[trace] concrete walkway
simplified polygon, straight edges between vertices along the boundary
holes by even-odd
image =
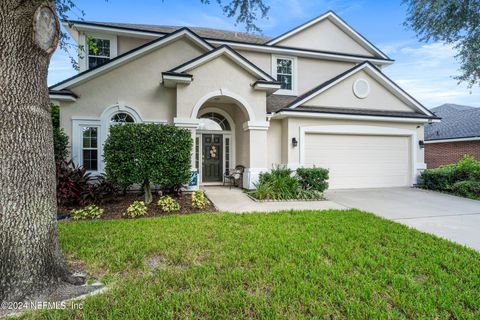
[[[480,250],[480,201],[472,200],[436,192],[412,188],[385,188],[381,189],[328,190],[325,196],[330,200],[349,208],[357,208],[409,226],[453,241]]]
[[[241,190],[237,188],[232,188],[217,186],[209,186],[205,187],[202,187],[209,199],[212,201],[219,211],[239,213],[250,212],[269,212],[285,210],[316,210],[339,209],[345,209],[346,207],[331,201],[293,201],[271,202],[258,202],[251,199]]]

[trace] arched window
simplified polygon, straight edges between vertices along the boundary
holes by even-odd
[[[210,112],[201,116],[199,120],[199,130],[220,131],[230,131],[231,129],[230,125],[227,119],[223,116],[217,113],[211,112]]]
[[[115,114],[111,117],[110,122],[112,124],[116,124],[131,123],[135,123],[135,119],[129,114],[124,112],[120,112]]]

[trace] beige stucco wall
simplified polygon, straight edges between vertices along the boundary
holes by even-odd
[[[209,94],[222,89],[226,95],[230,94],[243,98],[253,111],[255,119],[248,119],[251,121],[265,121],[266,117],[266,95],[264,91],[256,91],[251,86],[257,79],[230,59],[222,55],[187,72],[194,76],[194,80],[191,84],[177,87],[177,117],[182,118],[190,118],[195,105],[204,97]],[[240,101],[240,105],[244,104]]]
[[[410,112],[415,111],[398,98],[364,71],[361,71],[344,80],[308,101],[302,104],[306,106],[317,106],[328,107],[347,108],[398,111],[403,111]],[[368,81],[370,88],[370,93],[366,98],[360,99],[355,96],[353,90],[353,85],[357,79],[364,79]]]
[[[307,49],[319,50],[362,55],[369,56],[373,56],[368,50],[363,47],[329,20],[326,19],[309,27],[277,43],[276,45],[293,47]]]
[[[120,55],[138,47],[153,40],[154,39],[147,39],[131,37],[122,36],[118,36],[117,39],[117,54]]]
[[[304,57],[297,57],[297,68],[298,94],[300,95],[305,92],[349,69],[355,65],[354,63],[321,59],[317,59]],[[272,75],[272,63],[273,55],[269,53],[246,51],[239,50],[239,53],[256,65],[268,74]]]
[[[392,128],[405,129],[412,131],[416,131],[417,137],[418,140],[424,140],[424,129],[422,124],[414,123],[371,121],[345,120],[331,119],[295,118],[294,117],[282,120],[288,124],[283,128],[286,128],[287,139],[282,138],[282,148],[286,149],[287,164],[298,165],[300,161],[300,144],[304,142],[300,140],[300,128],[308,126],[326,126],[330,125],[361,126],[372,126]],[[424,163],[424,149],[420,149],[418,145],[418,141],[413,142],[417,150],[417,163]],[[291,141],[294,136],[299,142],[299,146],[295,147],[292,146]]]
[[[162,71],[168,70],[205,52],[187,39],[180,39],[168,45],[110,71],[86,82],[69,88],[80,97],[73,103],[63,102],[61,110],[61,125],[70,137],[72,132],[71,123],[72,117],[93,118],[98,118],[106,108],[116,104],[126,105],[135,109],[140,115],[144,121],[152,121],[165,120],[171,123],[175,114],[176,92],[171,88],[164,88],[161,84]]]
[[[271,120],[270,125],[267,132],[267,169],[270,169],[275,166],[284,163],[282,160],[282,120]]]

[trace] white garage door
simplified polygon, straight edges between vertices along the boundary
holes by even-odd
[[[352,188],[370,188],[385,187],[408,186],[411,180],[410,158],[410,137],[400,136],[349,135],[308,133],[305,136],[305,165],[327,168],[331,171],[329,183],[331,189]]]

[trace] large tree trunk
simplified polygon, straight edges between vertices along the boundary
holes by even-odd
[[[34,44],[32,32],[32,21],[34,13],[41,1],[29,0],[0,0],[0,301],[19,301],[41,291],[67,277],[68,273],[59,245],[56,224],[56,202],[55,173],[51,119],[48,107],[47,70],[51,56]],[[48,1],[55,8],[54,1]]]

